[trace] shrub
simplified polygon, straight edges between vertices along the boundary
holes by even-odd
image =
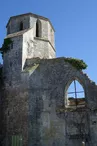
[[[69,63],[77,69],[79,70],[86,69],[87,68],[87,64],[82,60],[73,58],[65,58],[65,62],[68,62]]]

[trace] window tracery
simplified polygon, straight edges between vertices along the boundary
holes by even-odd
[[[85,105],[85,92],[82,86],[78,81],[74,79],[68,88],[66,94],[66,105],[69,106],[80,106]]]

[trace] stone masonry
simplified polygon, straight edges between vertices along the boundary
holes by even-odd
[[[88,76],[81,71],[76,69],[70,64],[65,61],[65,57],[61,58],[56,58],[55,56],[54,29],[49,19],[32,13],[27,13],[29,14],[25,14],[11,17],[8,22],[7,27],[7,34],[6,39],[9,38],[12,40],[12,45],[11,43],[10,48],[4,55],[4,64],[0,68],[3,72],[2,79],[0,76],[0,146],[97,146],[97,86],[94,82],[90,80]],[[84,89],[85,97],[84,99],[78,99],[78,101],[84,103],[77,105],[73,104],[73,106],[67,104],[67,90],[73,80],[77,80],[81,84]],[[74,99],[72,103],[75,103]]]

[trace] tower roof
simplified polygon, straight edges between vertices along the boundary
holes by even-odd
[[[10,18],[6,26],[7,27],[11,19],[18,17],[26,16],[29,15],[34,17],[35,18],[42,19],[49,22],[53,29],[55,31],[53,26],[51,22],[48,18],[35,14],[31,13],[24,13],[26,14],[22,14],[10,17]]]

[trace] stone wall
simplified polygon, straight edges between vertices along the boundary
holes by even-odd
[[[6,136],[4,142],[4,146],[9,146],[12,141],[12,137],[16,136],[20,136],[20,140],[22,141],[23,146],[36,146],[34,145],[41,146],[60,146],[58,145],[65,146],[81,146],[83,141],[85,141],[87,146],[91,145],[96,146],[97,140],[97,133],[96,135],[97,127],[97,120],[96,116],[97,112],[97,87],[83,72],[79,71],[73,67],[68,63],[66,63],[64,58],[48,59],[41,59],[38,58],[34,59],[27,59],[24,70],[21,73],[21,79],[17,83],[18,77],[16,76],[17,80],[13,86],[5,86],[4,95],[4,120],[5,130]],[[66,98],[65,94],[68,84],[74,79],[78,79],[83,86],[85,92],[85,96],[86,102],[84,107],[67,108],[65,105],[65,98]]]
[[[3,90],[0,93],[0,98],[3,106],[0,106],[0,114],[0,118],[2,118],[1,125],[0,134],[2,133],[3,138],[2,145],[5,146],[11,146],[14,140],[24,146],[82,146],[82,142],[85,142],[86,146],[97,146],[97,85],[89,79],[89,77],[81,71],[78,70],[65,61],[65,58],[55,58],[54,30],[50,22],[47,18],[40,17],[36,15],[31,16],[33,15],[24,15],[16,17],[12,17],[9,22],[7,26],[12,34],[7,36],[7,38],[11,38],[13,42],[8,52],[4,54],[3,77],[3,84],[1,83],[0,85]],[[80,106],[74,105],[72,109],[72,107],[66,105],[67,95],[66,97],[67,90],[70,84],[73,80],[77,80],[84,87],[85,95],[84,106]],[[36,22],[38,18],[41,22],[42,27],[42,31],[41,38],[36,36]],[[24,27],[25,30],[19,32],[19,26],[21,21],[23,21]],[[2,110],[3,116],[1,115]]]
[[[4,128],[3,125],[3,104],[2,106],[3,100],[3,93],[2,95],[3,87],[3,83],[2,72],[2,68],[0,63],[0,145],[2,145],[3,137]],[[1,121],[1,119],[2,119],[2,120]]]
[[[19,83],[21,77],[20,73],[21,75],[22,65],[22,46],[23,38],[22,36],[19,36],[15,37],[11,38],[11,39],[13,43],[13,44],[7,52],[7,53],[4,54],[4,65],[3,70],[5,78],[5,82],[6,86],[14,86],[16,85],[15,82],[17,83],[17,82]]]
[[[79,71],[74,68],[69,64],[65,62],[64,58],[58,58],[60,59],[56,59],[36,61],[36,64],[40,64],[30,77],[29,80],[30,85],[29,86],[29,103],[28,101],[29,107],[29,140],[29,146],[33,145],[46,146],[44,145],[53,146],[53,145],[57,146],[61,145],[62,146],[66,145],[71,146],[81,146],[83,141],[85,141],[87,146],[91,145],[94,146],[96,145],[96,126],[97,122],[95,114],[97,106],[97,100],[96,102],[97,92],[97,86],[92,83],[91,82],[83,73]],[[82,83],[85,91],[86,106],[85,107],[81,107],[77,109],[72,109],[71,107],[71,110],[65,108],[65,89],[69,82],[76,78]],[[94,118],[91,118],[91,117],[93,113]],[[91,95],[92,92],[94,92],[92,97]],[[29,65],[30,66],[31,64],[31,60]],[[91,124],[92,121],[92,126]]]
[[[23,29],[27,29],[30,28],[30,17],[28,16],[23,16],[21,17],[22,16],[18,17],[11,18],[11,20],[8,25],[7,27],[7,31],[8,33],[6,34],[16,33],[14,32],[19,32],[20,30],[20,23],[23,22]]]
[[[49,40],[53,46],[54,48],[55,46],[55,40],[54,31],[48,22],[48,36]]]
[[[3,104],[2,102],[3,108],[3,114],[4,116],[2,120],[3,120],[3,124],[5,132],[3,133],[3,137],[5,137],[3,140],[3,145],[10,146],[11,146],[12,140],[12,136],[13,138],[17,136],[20,137],[19,141],[21,141],[21,137],[22,135],[23,143],[27,143],[27,114],[27,107],[28,109],[27,102],[27,90],[24,88],[27,88],[27,84],[24,85],[25,79],[23,83],[21,76],[22,68],[22,46],[23,38],[22,36],[12,37],[11,39],[13,42],[12,48],[4,54],[4,61],[3,72],[4,80],[3,78],[4,83],[3,98]]]
[[[22,44],[22,70],[23,70],[25,63],[26,59],[29,58],[35,57],[33,53],[35,48],[34,43],[34,29],[33,28],[29,30],[23,34],[23,42],[21,42]]]

